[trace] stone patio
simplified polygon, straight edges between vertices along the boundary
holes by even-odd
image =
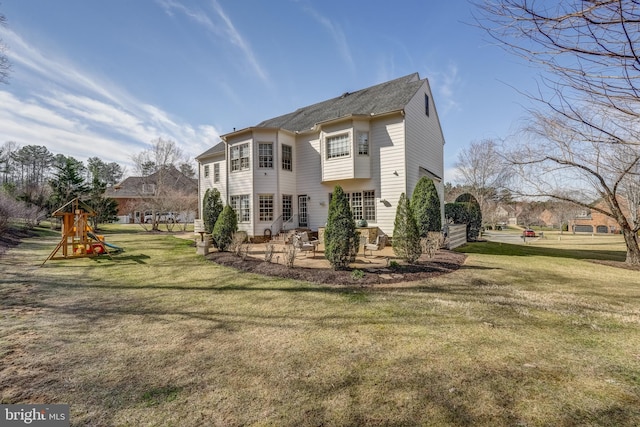
[[[356,262],[350,264],[351,268],[364,270],[367,269],[385,269],[392,260],[401,263],[395,256],[391,246],[387,246],[383,249],[379,251],[374,251],[372,256],[368,250],[365,258],[361,247],[356,257]],[[298,267],[327,269],[331,268],[329,261],[324,257],[324,244],[320,243],[315,253],[308,251],[297,251],[294,267]],[[250,243],[248,255],[249,256],[263,261],[267,243]],[[285,264],[284,257],[285,248],[291,245],[280,243],[272,242],[276,248],[272,259],[272,263]]]

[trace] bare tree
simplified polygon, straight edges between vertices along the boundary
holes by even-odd
[[[541,105],[540,109],[530,111],[532,119],[526,130],[531,139],[522,143],[511,153],[510,160],[518,167],[520,179],[530,195],[551,197],[595,210],[614,219],[622,230],[627,248],[626,263],[640,265],[638,203],[627,198],[626,188],[635,188],[639,182],[638,167],[640,160],[640,27],[640,10],[637,0],[603,0],[595,1],[565,0],[557,2],[546,2],[531,0],[488,0],[478,6],[481,13],[479,24],[506,49],[540,66],[542,71],[538,94],[527,94]],[[595,201],[604,202],[605,208],[595,207]]]
[[[186,176],[177,168],[187,161],[182,151],[173,140],[159,139],[152,141],[152,147],[132,157],[137,171],[142,175],[142,185],[139,191],[139,201],[136,210],[151,213],[151,229],[158,230],[160,213],[172,212],[181,213],[185,205],[184,198],[191,194],[188,190],[193,189],[192,197],[197,205],[197,186],[190,177]],[[179,197],[175,194],[182,190],[186,192]],[[141,222],[144,223],[144,217]]]
[[[492,211],[497,207],[496,200],[498,193],[507,186],[511,176],[510,166],[504,160],[499,151],[498,145],[494,140],[486,139],[481,141],[474,141],[465,149],[460,152],[455,166],[461,177],[461,183],[476,199],[480,206],[483,218],[489,219],[494,217]]]
[[[175,141],[159,138],[151,142],[150,148],[132,156],[137,173],[144,176],[157,171],[165,167],[172,166],[178,168],[181,163],[187,162],[184,153],[177,145]]]

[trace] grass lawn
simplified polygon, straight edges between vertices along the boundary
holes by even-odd
[[[546,239],[527,245],[481,243],[466,245],[467,263],[458,271],[438,278],[390,288],[349,288],[322,286],[240,273],[214,264],[197,255],[190,242],[165,234],[132,233],[115,228],[105,239],[126,249],[126,253],[109,258],[52,261],[38,268],[56,244],[56,237],[30,238],[0,257],[0,403],[69,403],[72,425],[119,426],[158,426],[259,425],[290,426],[343,425],[632,426],[640,424],[640,272],[591,263],[588,258],[624,259],[622,240],[596,246]]]

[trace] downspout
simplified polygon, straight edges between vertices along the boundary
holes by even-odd
[[[222,139],[225,145],[225,165],[226,163],[225,172],[225,193],[226,205],[230,205],[229,187],[229,183],[230,167],[229,160],[230,156],[228,150],[228,144],[226,140]]]
[[[276,148],[275,153],[278,153],[274,162],[274,167],[276,175],[276,191],[274,203],[277,203],[278,208],[276,212],[280,212],[280,215],[274,215],[276,218],[282,215],[281,209],[282,209],[282,200],[280,184],[281,164],[280,155],[281,157],[281,147],[279,143],[279,130],[276,131],[275,142]],[[275,230],[271,230],[273,235],[274,231]],[[278,234],[281,230],[277,230]]]
[[[201,188],[201,164],[199,160],[197,160],[198,164],[198,197],[199,201],[198,208],[198,218],[202,220],[203,193],[202,195]]]

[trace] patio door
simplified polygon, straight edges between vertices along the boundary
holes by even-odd
[[[308,227],[307,204],[307,195],[298,195],[298,221],[300,227]]]

